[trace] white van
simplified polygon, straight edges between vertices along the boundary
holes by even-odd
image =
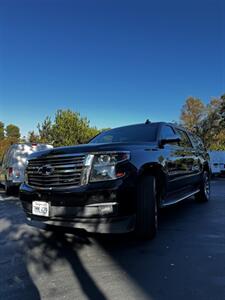
[[[221,151],[221,155],[220,168],[222,174],[225,174],[225,151]]]
[[[211,168],[213,176],[214,175],[218,175],[225,172],[225,151],[209,151],[210,161]]]
[[[6,194],[10,194],[14,188],[19,186],[24,180],[24,173],[27,162],[28,156],[34,152],[39,151],[47,150],[53,148],[53,146],[47,144],[27,143],[22,144],[15,144],[11,145],[4,155],[0,167],[0,184],[4,185]]]

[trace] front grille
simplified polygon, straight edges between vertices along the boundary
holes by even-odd
[[[81,182],[81,177],[84,165],[85,155],[79,155],[67,156],[55,156],[35,159],[29,160],[27,168],[27,179],[29,185],[41,188],[54,188],[67,187],[80,186]],[[46,167],[52,171],[43,175],[42,169]]]

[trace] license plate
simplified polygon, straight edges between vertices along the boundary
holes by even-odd
[[[48,217],[50,212],[49,202],[48,204],[48,202],[40,201],[33,201],[32,204],[32,214],[42,216],[44,216]]]

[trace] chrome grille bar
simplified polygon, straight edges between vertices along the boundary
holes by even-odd
[[[28,184],[31,186],[48,189],[49,188],[72,187],[76,187],[81,185],[81,178],[84,167],[85,154],[80,155],[68,156],[61,155],[63,156],[40,158],[36,159],[32,159],[28,161],[28,165],[26,170],[28,178]],[[48,173],[44,174],[42,172],[42,167],[46,167],[46,165],[49,169],[49,165],[52,169],[52,171],[49,175]]]

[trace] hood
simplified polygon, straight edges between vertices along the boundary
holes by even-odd
[[[155,142],[148,143],[144,143],[138,142],[140,143],[113,143],[95,144],[93,143],[74,146],[59,147],[44,151],[34,153],[30,155],[29,159],[42,158],[42,157],[58,155],[70,154],[87,153],[106,151],[129,151],[141,149],[152,149],[157,147],[157,143]]]

